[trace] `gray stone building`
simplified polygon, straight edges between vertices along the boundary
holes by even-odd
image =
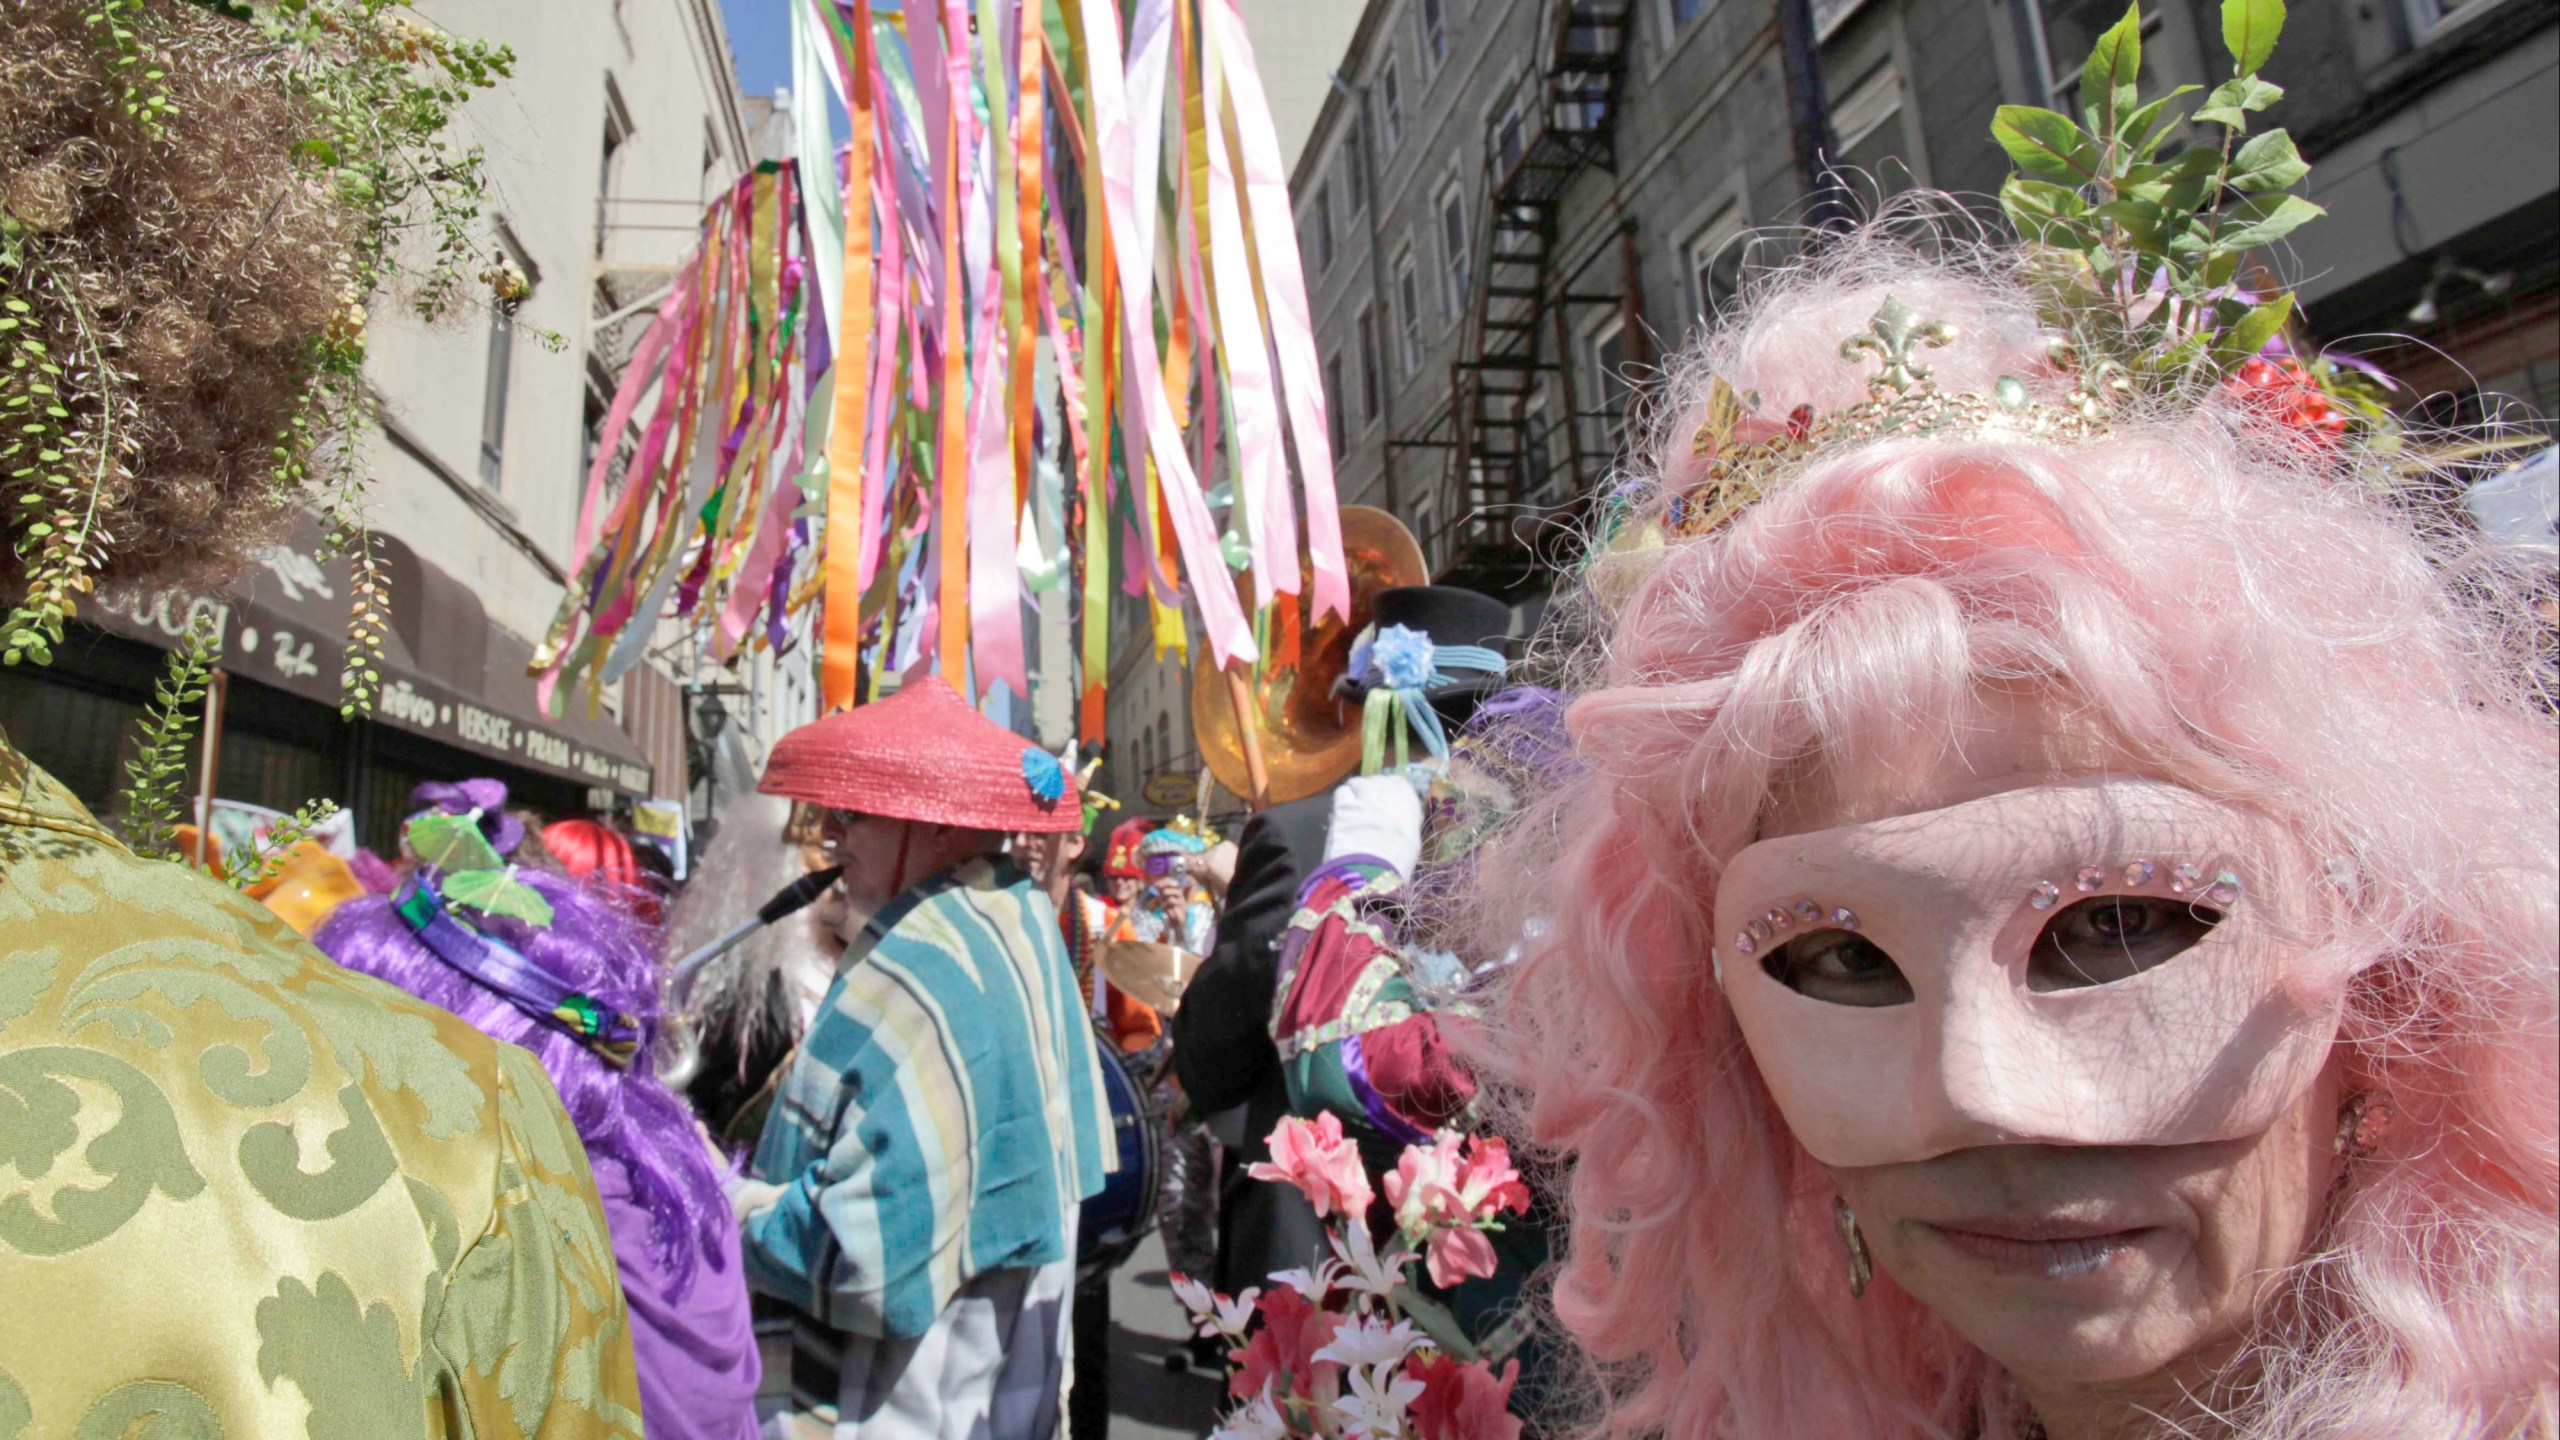
[[[2124,12],[2114,0],[1819,0],[1787,17],[1780,0],[1369,0],[1292,178],[1346,501],[1383,505],[1411,524],[1439,575],[1533,603],[1576,510],[1614,465],[1635,391],[1732,291],[1754,232],[1803,220],[1816,150],[1835,156],[1866,198],[1922,185],[1989,202],[2009,167],[1987,132],[1998,103],[2076,106],[2077,67],[2096,34]],[[2312,330],[2324,340],[2401,330],[2438,348],[2368,342],[2441,406],[2476,407],[2479,389],[2509,392],[2547,415],[2560,403],[2560,272],[2552,240],[2560,193],[2560,6],[2544,0],[2303,0],[2269,74],[2291,92],[2280,114],[2315,164],[2311,193],[2336,215],[2299,233],[2293,258]],[[2212,0],[2159,0],[2145,8],[2147,90],[2228,76]]]

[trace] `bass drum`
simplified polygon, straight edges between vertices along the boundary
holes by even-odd
[[[1158,1117],[1147,1101],[1147,1090],[1133,1067],[1134,1058],[1121,1054],[1111,1038],[1096,1028],[1095,1038],[1116,1147],[1117,1167],[1101,1191],[1082,1202],[1078,1234],[1078,1271],[1080,1280],[1102,1275],[1124,1263],[1154,1229],[1161,1179],[1161,1137]]]

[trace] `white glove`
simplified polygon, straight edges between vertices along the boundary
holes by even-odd
[[[1401,876],[1411,875],[1421,848],[1424,817],[1423,801],[1408,779],[1401,774],[1383,773],[1346,780],[1336,789],[1323,857],[1327,862],[1348,855],[1369,855],[1383,860]]]

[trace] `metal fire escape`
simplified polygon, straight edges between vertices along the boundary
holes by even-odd
[[[1488,144],[1485,220],[1479,228],[1471,298],[1446,404],[1431,415],[1407,447],[1444,452],[1451,462],[1439,491],[1457,502],[1432,549],[1445,579],[1509,597],[1535,586],[1541,538],[1549,522],[1568,515],[1612,458],[1587,439],[1572,363],[1567,304],[1616,298],[1571,295],[1571,277],[1558,274],[1559,222],[1564,194],[1578,174],[1616,170],[1615,133],[1633,17],[1631,0],[1565,0],[1556,7],[1536,131],[1512,158]],[[1552,374],[1558,383],[1560,406],[1540,401]]]

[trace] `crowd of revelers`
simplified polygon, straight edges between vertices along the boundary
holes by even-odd
[[[1368,720],[1365,772],[1215,836],[1198,816],[1102,823],[1073,763],[996,724],[930,675],[788,734],[679,888],[603,826],[534,827],[481,779],[421,789],[396,854],[246,896],[190,866],[137,856],[42,769],[0,740],[0,1436],[1036,1439],[1105,1433],[1108,1272],[1157,1229],[1237,1439],[2560,1440],[2560,803],[2545,556],[2518,563],[2447,513],[2413,438],[2363,439],[2331,409],[2317,357],[2220,355],[2176,316],[2220,311],[2238,269],[2177,249],[2217,290],[2145,289],[1910,211],[1772,265],[1670,373],[1658,418],[1537,638],[1488,597],[1429,585],[1379,594],[1341,697]],[[2107,360],[2056,335],[2057,302],[2170,336],[2161,354]],[[2123,235],[2199,164],[2091,150],[2069,164],[2124,165]],[[2260,135],[2216,163],[2254,154],[2281,191],[2300,162]],[[2058,181],[2036,191],[2057,234],[2087,211]],[[2246,58],[2227,115],[2264,108]],[[2235,56],[2264,11],[2233,0]],[[2092,126],[2136,98],[2128,65]]]

